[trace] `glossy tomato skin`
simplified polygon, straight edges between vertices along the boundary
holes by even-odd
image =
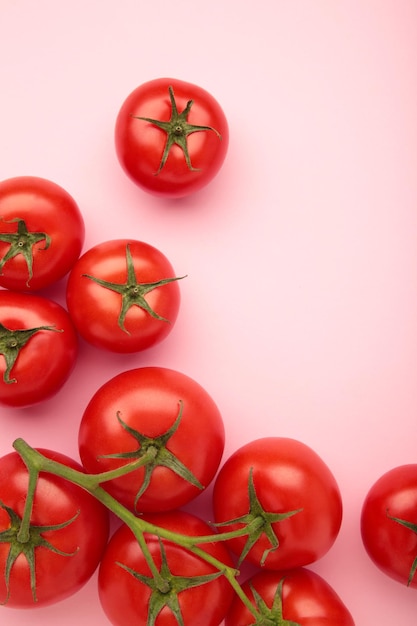
[[[115,131],[116,154],[124,171],[139,187],[153,194],[174,198],[188,195],[201,189],[213,179],[220,169],[226,156],[229,140],[228,124],[224,112],[214,97],[201,87],[181,80],[170,78],[159,78],[145,83],[136,88],[125,100],[117,116]],[[144,117],[168,121],[172,111],[169,94],[169,86],[172,86],[179,114],[185,109],[188,101],[193,101],[187,121],[193,125],[213,127],[215,130],[195,132],[187,136],[187,144],[193,170],[187,165],[182,149],[177,145],[173,145],[164,166],[158,171],[166,143],[167,132],[137,117]]]
[[[389,470],[374,483],[368,492],[364,501],[361,514],[361,534],[364,546],[369,556],[376,566],[390,578],[413,588],[417,588],[417,576],[415,575],[408,581],[414,561],[417,557],[417,464],[406,464]],[[414,531],[391,518],[396,518],[415,525]]]
[[[272,545],[263,533],[248,553],[245,560],[256,565],[262,565],[267,569],[288,569],[303,566],[314,562],[326,553],[336,540],[342,522],[342,502],[339,487],[331,471],[318,454],[307,445],[294,439],[282,437],[268,437],[255,440],[241,447],[226,460],[215,481],[213,493],[213,502],[215,522],[222,523],[236,519],[248,513],[249,507],[248,482],[251,469],[257,498],[265,512],[278,514],[299,511],[285,519],[271,524],[280,546],[269,553],[263,564],[262,556]],[[241,556],[247,537],[231,539],[228,546],[237,554]],[[242,523],[235,523],[222,528],[226,530],[241,528]]]
[[[82,463],[89,474],[110,470],[125,464],[133,459],[103,458],[107,455],[134,452],[142,446],[118,421],[118,416],[131,428],[150,437],[160,436],[171,428],[178,416],[182,402],[182,416],[179,426],[166,445],[167,449],[188,468],[200,483],[203,490],[212,481],[218,468],[223,454],[225,437],[224,426],[219,409],[207,391],[198,383],[181,372],[161,367],[145,367],[127,371],[115,376],[101,387],[92,397],[83,414],[79,430],[79,452]],[[104,483],[103,487],[132,511],[149,512],[172,510],[183,506],[201,493],[202,489],[192,484],[167,467],[159,466],[154,469],[149,486],[135,505],[135,498],[144,481],[145,471],[142,467],[127,476]]]
[[[78,205],[69,193],[56,183],[43,178],[31,176],[22,176],[3,180],[0,184],[0,265],[0,286],[17,291],[36,291],[52,285],[67,274],[81,253],[85,235],[84,221]],[[33,274],[30,278],[27,261],[22,253],[13,254],[7,259],[13,241],[7,241],[10,236],[18,234],[18,220],[23,220],[21,239],[21,246],[28,233],[37,233],[33,245],[28,244],[29,255],[33,253],[32,264]],[[20,243],[14,241],[17,249]]]
[[[75,365],[78,353],[78,336],[67,311],[56,302],[38,295],[0,290],[0,322],[8,331],[0,330],[0,404],[16,407],[26,407],[48,399],[60,390],[69,377]],[[42,326],[49,326],[56,330],[41,330],[35,333],[20,350],[8,377],[16,382],[6,382],[6,361],[4,356],[5,344],[8,340],[9,331],[37,328]]]
[[[272,607],[280,581],[284,581],[282,585],[282,602],[283,618],[301,626],[355,626],[353,618],[350,612],[334,589],[318,574],[306,568],[298,568],[296,569],[282,572],[264,571],[257,573],[242,585],[244,592],[251,600],[254,606],[256,606],[251,586],[257,591],[268,607]],[[228,614],[225,621],[225,626],[248,626],[255,623],[255,618],[245,606],[240,599],[236,597]]]
[[[37,485],[30,525],[47,526],[63,524],[78,515],[70,524],[58,530],[45,531],[43,535],[54,547],[72,556],[60,555],[44,547],[35,548],[36,584],[36,602],[34,601],[31,588],[28,562],[23,555],[19,556],[11,569],[9,595],[6,606],[14,608],[31,608],[45,606],[62,600],[77,592],[90,578],[97,568],[107,543],[109,531],[109,518],[107,510],[91,495],[79,487],[61,478],[49,474],[41,473]],[[12,509],[22,519],[28,483],[28,472],[18,453],[13,452],[0,458],[0,501]],[[7,595],[4,572],[10,544],[0,541],[0,601],[5,602]],[[80,471],[82,467],[72,459],[61,453],[49,450],[38,449],[47,457]],[[4,508],[0,507],[0,533],[10,528],[10,517]]]
[[[174,327],[180,307],[180,292],[178,280],[156,287],[144,296],[147,303],[155,313],[164,320],[156,318],[143,308],[134,304],[128,310],[123,324],[118,323],[123,301],[121,294],[114,290],[104,287],[87,276],[90,276],[122,286],[128,280],[127,259],[127,246],[131,255],[137,283],[150,283],[167,279],[176,278],[172,265],[163,253],[149,244],[140,241],[124,239],[103,242],[91,248],[81,256],[72,269],[68,278],[66,296],[69,313],[80,335],[88,342],[96,347],[118,353],[132,353],[147,349],[165,339]]]
[[[112,536],[100,565],[99,574],[99,597],[107,617],[114,626],[146,626],[151,589],[117,564],[120,563],[143,575],[151,576],[150,570],[135,537],[128,527],[123,524]],[[203,585],[182,591],[178,596],[184,626],[218,626],[226,615],[233,599],[233,589],[223,575]],[[182,535],[196,536],[212,535],[213,531],[208,524],[195,515],[180,511],[145,515],[144,520]],[[173,575],[182,577],[199,576],[215,573],[216,569],[191,553],[169,541],[163,540],[168,566]],[[204,543],[201,547],[212,556],[228,566],[232,566],[231,558],[222,542]],[[161,549],[156,535],[146,533],[145,538],[151,554],[159,570],[161,566]],[[164,607],[156,620],[157,626],[179,626],[170,608]]]

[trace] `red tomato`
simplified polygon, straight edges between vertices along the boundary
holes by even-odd
[[[23,176],[0,181],[0,286],[17,291],[35,291],[51,285],[67,274],[79,256],[84,242],[85,227],[81,213],[75,201],[63,188],[48,180],[39,177]]]
[[[151,449],[156,454],[145,467],[141,467],[129,475],[103,483],[104,488],[131,510],[146,511],[162,511],[176,509],[196,497],[212,481],[219,466],[224,448],[224,426],[219,410],[211,397],[197,382],[182,373],[159,367],[146,367],[127,371],[116,376],[103,385],[90,400],[82,418],[79,431],[79,451],[82,462],[88,473],[99,473],[119,467],[140,458]]]
[[[67,380],[74,367],[78,351],[78,338],[67,311],[56,302],[37,295],[0,290],[0,404],[18,407],[28,406],[47,399],[58,391]]]
[[[178,626],[182,617],[184,626],[217,626],[222,621],[230,606],[233,596],[232,588],[223,575],[213,577],[218,571],[198,557],[172,542],[162,539],[162,547],[156,535],[145,533],[146,542],[155,564],[170,592],[163,593],[156,588],[154,578],[136,539],[129,528],[123,524],[115,533],[109,543],[99,568],[99,595],[102,606],[110,622],[115,626],[149,626],[155,623],[159,626]],[[174,532],[190,536],[205,536],[213,534],[212,529],[198,517],[184,512],[177,511],[173,512],[145,516],[145,520]],[[204,543],[201,547],[213,557],[227,565],[232,566],[229,554],[221,542]],[[202,577],[198,585],[184,590],[185,578]],[[150,612],[156,613],[151,620],[147,618]],[[207,580],[207,576],[214,578]]]
[[[229,137],[227,120],[218,102],[205,90],[197,86],[177,79],[161,78],[144,83],[133,91],[124,102],[117,117],[115,132],[116,153],[123,169],[132,180],[143,189],[154,194],[172,197],[181,197],[199,190],[212,180],[222,166],[227,152]]]
[[[361,516],[361,533],[364,546],[369,556],[381,571],[398,582],[417,589],[417,578],[416,574],[417,562],[417,464],[407,464],[390,470],[380,477],[370,489],[364,501]]]
[[[288,569],[305,565],[313,562],[325,554],[333,544],[338,534],[342,518],[342,503],[339,488],[333,475],[326,464],[311,448],[296,440],[282,437],[270,437],[252,441],[236,451],[221,468],[214,485],[213,500],[215,521],[225,526],[224,530],[244,528],[247,523],[253,522],[252,534],[230,540],[229,545],[233,551],[250,562],[268,569]]]
[[[290,624],[294,626],[354,626],[354,621],[349,611],[333,588],[319,575],[307,569],[301,568],[295,570],[280,572],[264,571],[256,574],[242,586],[245,593],[265,618],[265,624]],[[255,623],[259,624],[251,613],[244,605],[240,599],[236,597],[225,621],[225,626],[247,626]],[[271,618],[268,622],[266,617]]]
[[[133,240],[121,239],[104,242],[95,246],[83,254],[71,270],[67,285],[67,307],[76,327],[82,337],[94,346],[115,352],[126,353],[136,352],[148,348],[164,339],[173,328],[179,311],[180,295],[178,280],[168,259],[158,250],[149,244]]]
[[[84,490],[61,478],[42,473],[38,480],[30,522],[29,540],[25,543],[19,541],[18,534],[24,512],[28,482],[28,470],[17,452],[13,452],[0,458],[0,601],[10,607],[27,608],[55,603],[77,592],[89,579],[96,569],[106,546],[109,532],[109,520],[107,510],[92,496]],[[41,449],[42,453],[49,458],[81,471],[81,466],[63,454]],[[31,585],[31,573],[35,575],[35,584]]]

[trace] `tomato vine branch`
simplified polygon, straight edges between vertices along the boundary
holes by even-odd
[[[237,579],[239,571],[215,558],[202,548],[200,544],[222,541],[244,535],[249,531],[244,527],[233,531],[204,536],[193,536],[183,535],[155,525],[136,515],[128,509],[112,496],[100,484],[115,477],[127,474],[147,462],[145,456],[117,469],[99,474],[87,474],[44,456],[41,452],[28,445],[22,438],[14,440],[13,448],[19,453],[29,472],[29,479],[28,490],[21,530],[22,536],[25,537],[30,519],[35,491],[38,478],[41,473],[48,473],[62,478],[86,490],[129,527],[137,540],[156,582],[162,584],[161,574],[155,564],[143,534],[148,533],[175,543],[189,551],[217,569],[220,574],[224,575],[236,594],[255,617],[259,618],[259,612],[246,595]]]

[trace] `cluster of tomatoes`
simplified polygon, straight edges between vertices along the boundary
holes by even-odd
[[[59,453],[46,450],[36,451],[53,464],[41,473],[16,451],[0,459],[0,600],[8,607],[40,606],[66,598],[81,588],[98,567],[99,600],[112,625],[203,626],[265,624],[331,624],[354,626],[353,618],[335,590],[307,566],[326,554],[337,538],[342,520],[342,498],[333,474],[321,458],[303,442],[281,437],[258,439],[236,450],[221,467],[225,438],[224,425],[216,403],[196,381],[176,371],[160,367],[145,367],[123,372],[107,382],[93,395],[79,423],[80,464]],[[180,307],[180,280],[168,259],[154,246],[128,238],[104,242],[83,253],[84,222],[76,202],[66,191],[51,181],[32,177],[18,177],[0,182],[0,404],[18,407],[41,402],[62,388],[76,363],[78,335],[97,347],[113,352],[138,352],[163,340],[172,329]],[[160,79],[142,85],[125,100],[116,121],[116,149],[121,165],[134,182],[151,193],[178,197],[193,193],[214,178],[223,163],[228,147],[228,124],[219,103],[203,89],[181,81]],[[407,466],[391,471],[371,488],[362,511],[362,534],[365,547],[376,564],[393,578],[417,587],[417,526],[412,522],[417,503],[417,467]],[[213,525],[182,510],[213,482]],[[35,293],[66,277],[66,308]],[[123,522],[110,537],[109,511],[117,514]],[[79,476],[100,476],[100,484],[86,488]],[[244,562],[254,572],[241,583],[238,570]],[[142,522],[147,532],[135,532],[132,517]]]

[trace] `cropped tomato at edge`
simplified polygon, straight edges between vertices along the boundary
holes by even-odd
[[[21,176],[0,181],[0,286],[17,291],[36,291],[52,285],[67,274],[79,256],[84,242],[85,230],[84,220],[77,204],[70,194],[60,186],[50,180],[33,176]]]
[[[234,593],[230,584],[223,575],[217,576],[217,570],[211,565],[173,542],[162,539],[160,543],[155,535],[145,532],[145,538],[148,548],[159,571],[172,590],[164,596],[154,589],[152,574],[135,537],[127,526],[122,525],[111,538],[100,565],[98,582],[100,602],[107,617],[114,626],[124,626],[130,624],[137,626],[146,626],[154,623],[158,626],[178,626],[182,617],[185,626],[218,626],[224,618],[232,602]],[[158,526],[183,535],[196,536],[213,535],[213,530],[208,524],[195,515],[181,511],[144,515],[144,520]],[[203,543],[202,548],[212,556],[228,566],[232,567],[232,561],[228,552],[222,542]],[[213,579],[187,589],[180,589],[184,578],[191,577],[214,576]],[[155,621],[148,620],[152,594],[156,595],[160,606],[154,611],[158,613]],[[180,590],[177,594],[178,609],[173,601],[176,588]],[[180,615],[174,616],[176,609]]]
[[[0,403],[12,407],[26,407],[43,401],[56,394],[68,379],[73,370],[78,356],[78,336],[68,313],[63,307],[54,301],[39,295],[15,292],[0,289]]]
[[[10,567],[9,582],[7,586],[6,565],[11,554],[23,546],[17,539],[17,533],[23,516],[28,484],[28,470],[17,452],[13,452],[0,458],[0,602],[11,608],[34,608],[55,603],[74,594],[82,588],[95,571],[105,550],[109,532],[109,517],[107,509],[83,489],[59,477],[48,474],[41,474],[36,487],[33,509],[30,519],[30,540],[24,549],[29,550],[33,544],[35,587],[31,586],[29,561],[21,551]],[[80,464],[61,453],[49,450],[39,449],[45,456],[82,472]]]
[[[255,574],[243,583],[242,588],[245,594],[250,598],[252,603],[263,614],[267,613],[271,621],[267,623],[265,615],[265,624],[289,624],[300,626],[355,626],[353,618],[350,612],[334,589],[320,575],[306,568],[300,568],[292,570],[278,572],[270,571],[262,571]],[[244,605],[239,598],[235,597],[231,608],[225,620],[225,626],[248,626],[256,623],[254,617]],[[278,616],[282,617],[282,621],[278,621]]]
[[[360,524],[363,544],[368,555],[375,565],[386,575],[396,581],[413,588],[417,587],[417,464],[407,464],[391,469],[377,479],[368,491],[362,507]]]

